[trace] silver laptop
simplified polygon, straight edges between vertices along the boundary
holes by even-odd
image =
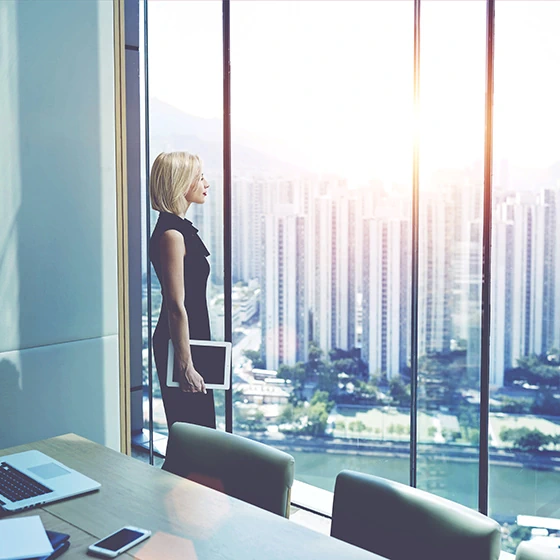
[[[0,511],[15,512],[99,489],[101,485],[97,482],[55,460],[39,451],[33,450],[0,457]]]

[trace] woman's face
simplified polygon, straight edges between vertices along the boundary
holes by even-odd
[[[189,190],[186,194],[186,199],[189,204],[191,203],[202,204],[206,201],[207,192],[209,187],[209,184],[204,177],[202,170],[196,182]]]

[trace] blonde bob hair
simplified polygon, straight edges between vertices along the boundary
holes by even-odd
[[[162,152],[156,158],[152,166],[150,176],[150,195],[152,208],[157,211],[171,213],[183,217],[189,205],[185,197],[198,180],[202,169],[202,163],[200,157],[186,152],[172,152],[168,153]]]

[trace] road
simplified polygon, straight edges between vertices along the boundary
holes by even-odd
[[[261,335],[260,326],[256,326],[244,329],[245,335],[236,345],[232,347],[232,366],[233,370],[242,365],[245,359],[243,355],[243,351],[249,350],[258,351],[261,344]]]

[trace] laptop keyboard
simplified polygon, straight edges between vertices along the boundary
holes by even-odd
[[[51,493],[51,489],[41,484],[25,474],[4,462],[0,463],[0,493],[13,502],[16,502],[30,498],[46,494]]]

